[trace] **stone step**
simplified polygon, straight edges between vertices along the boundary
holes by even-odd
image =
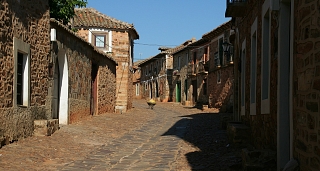
[[[227,132],[229,141],[237,147],[247,147],[251,142],[251,132],[250,127],[247,126],[240,122],[229,122],[227,125]]]
[[[51,119],[49,120],[35,120],[34,123],[34,136],[50,136],[56,131],[59,129],[59,123],[58,119]]]
[[[256,171],[254,170],[269,171],[276,170],[276,162],[277,164],[276,158],[277,156],[275,151],[267,149],[258,150],[254,149],[250,149],[250,150],[246,148],[247,149],[242,149],[242,155],[243,169],[246,171]]]

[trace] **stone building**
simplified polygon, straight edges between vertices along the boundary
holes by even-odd
[[[76,14],[73,20],[72,25],[77,30],[77,34],[92,44],[98,49],[106,53],[109,53],[118,63],[116,71],[116,80],[117,84],[116,91],[116,101],[115,112],[124,112],[132,107],[133,92],[132,88],[133,66],[133,60],[134,40],[139,39],[139,36],[133,25],[118,20],[101,13],[96,10],[92,8],[78,8],[74,10]]]
[[[161,52],[154,56],[141,61],[138,65],[141,69],[141,78],[140,82],[142,89],[142,98],[149,99],[153,98],[158,101],[165,102],[169,102],[173,101],[174,93],[175,88],[173,84],[173,58],[172,54],[173,54],[186,46],[188,44],[182,44],[174,48],[160,47],[159,49]]]
[[[199,54],[202,54],[200,61],[204,61],[202,63],[208,65],[208,74],[207,78],[203,82],[207,84],[207,89],[205,86],[207,93],[202,94],[207,94],[206,98],[208,98],[208,104],[210,108],[215,108],[224,113],[233,111],[233,86],[234,82],[233,61],[233,48],[232,44],[234,44],[234,33],[231,29],[231,21],[224,23],[211,31],[203,35],[202,38],[207,40],[209,42],[203,46],[199,47],[203,52]]]
[[[189,76],[188,71],[190,71],[190,53],[191,55],[190,49],[192,49],[192,46],[187,46],[197,41],[194,39],[192,39],[187,41],[182,45],[186,46],[177,51],[173,53],[172,52],[173,62],[173,80],[172,78],[173,84],[172,82],[173,86],[174,89],[172,95],[173,93],[173,101],[177,102],[181,102],[183,105],[190,106],[194,103],[190,103],[196,98],[193,98],[193,89],[191,83],[190,74]]]
[[[174,89],[173,98],[176,102],[180,102],[185,105],[203,107],[203,105],[212,108],[217,108],[221,112],[232,111],[233,79],[233,65],[231,53],[228,53],[223,50],[223,44],[230,41],[231,33],[232,35],[231,26],[231,21],[225,23],[211,31],[203,35],[201,39],[197,41],[193,40],[188,42],[184,48],[172,54],[173,56],[173,84]]]
[[[137,65],[140,69],[140,80],[141,94],[141,98],[148,100],[153,98],[154,99],[158,101],[168,101],[169,97],[165,93],[169,91],[169,88],[167,80],[167,76],[165,67],[166,63],[165,59],[167,54],[163,54],[161,53],[156,56],[150,57],[144,60],[140,61]]]
[[[135,62],[134,61],[133,68],[134,72],[133,77],[133,89],[132,87],[133,93],[133,98],[136,99],[141,99],[142,97],[142,91],[140,83],[141,75],[141,68],[139,67],[138,66],[141,61],[142,60]]]
[[[50,24],[52,33],[55,38],[51,43],[52,51],[49,60],[49,72],[50,84],[49,95],[52,106],[53,119],[59,119],[59,124],[66,124],[75,122],[89,116],[109,112],[114,112],[116,88],[116,67],[117,63],[110,55],[103,52],[96,48],[85,40],[78,36],[72,31],[52,18]]]
[[[0,121],[0,146],[19,139],[29,136],[33,134],[35,119],[47,119],[51,117],[50,105],[46,100],[48,96],[48,76],[50,45],[50,20],[48,0],[35,0],[32,4],[28,1],[8,0],[2,0],[0,3],[1,30],[0,35]]]
[[[235,85],[236,89],[235,98],[235,113],[234,118],[240,120],[251,128],[252,142],[257,149],[271,149],[276,151],[277,170],[282,170],[291,158],[297,159],[301,170],[319,170],[320,166],[319,140],[320,123],[319,125],[320,81],[319,72],[320,64],[319,49],[320,35],[318,18],[320,5],[318,1],[292,0],[227,1],[226,17],[232,17],[233,26],[235,31],[234,56]]]

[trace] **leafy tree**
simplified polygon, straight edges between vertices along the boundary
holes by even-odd
[[[76,7],[86,7],[87,3],[87,0],[49,0],[50,10],[50,17],[58,20],[63,22],[65,24],[69,22],[70,18],[72,18],[74,15],[75,14],[74,9]]]

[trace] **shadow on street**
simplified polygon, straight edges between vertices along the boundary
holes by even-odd
[[[241,170],[241,155],[240,150],[234,147],[228,142],[226,130],[221,129],[220,116],[225,114],[213,113],[198,113],[189,115],[181,116],[180,115],[181,119],[177,122],[166,132],[161,136],[176,136],[182,139],[186,142],[197,148],[198,150],[189,151],[185,155],[189,163],[193,170],[210,170],[217,171],[224,170],[222,171],[233,170]]]

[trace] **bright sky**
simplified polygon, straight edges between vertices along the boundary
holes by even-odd
[[[141,39],[135,40],[134,55],[134,60],[144,59],[155,55],[159,53],[158,46],[166,46],[173,47],[181,44],[194,37],[198,40],[202,37],[202,35],[214,29],[218,26],[231,19],[224,17],[226,6],[226,0],[88,0],[88,4],[87,7],[91,7],[96,9],[102,13],[109,16],[128,23],[133,23]]]

